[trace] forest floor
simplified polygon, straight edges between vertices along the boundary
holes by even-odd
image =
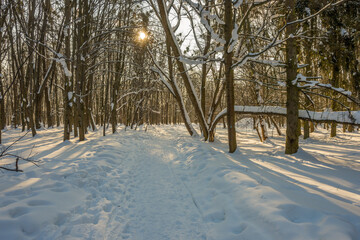
[[[298,153],[290,156],[284,154],[284,137],[276,135],[275,131],[269,131],[270,137],[265,143],[259,142],[255,131],[245,125],[239,128],[238,139],[238,150],[232,154],[227,153],[226,130],[218,128],[216,143],[206,143],[198,137],[189,137],[184,126],[150,126],[146,132],[141,128],[136,131],[122,128],[117,133],[101,137],[101,130],[87,134],[87,141],[81,142],[74,140],[62,142],[62,128],[40,130],[35,138],[28,135],[12,148],[11,152],[25,157],[32,151],[32,159],[41,161],[39,167],[23,162],[19,166],[25,173],[0,171],[0,239],[110,239],[155,240],[182,239],[187,240],[274,239],[322,239],[331,240],[360,239],[360,133],[339,133],[337,138],[329,139],[327,131],[319,129],[307,140],[301,140],[301,148]],[[3,132],[4,147],[21,135],[20,130],[9,129]],[[0,163],[7,163],[5,158]]]

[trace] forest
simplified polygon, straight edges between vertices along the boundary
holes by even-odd
[[[230,153],[236,150],[235,121],[250,115],[262,141],[267,139],[267,126],[286,127],[286,153],[295,153],[298,148],[298,139],[302,127],[304,138],[308,138],[316,123],[325,123],[332,137],[336,136],[336,124],[343,124],[344,131],[351,131],[360,124],[360,116],[357,112],[360,102],[359,43],[359,1],[234,1],[206,1],[197,3],[192,1],[109,1],[105,0],[51,1],[20,1],[10,0],[1,2],[1,41],[0,124],[2,129],[8,125],[14,128],[21,127],[23,131],[30,130],[34,137],[40,127],[64,126],[64,141],[74,137],[83,142],[89,129],[112,127],[114,133],[118,124],[123,124],[132,128],[144,124],[171,124],[184,123],[190,135],[198,134],[191,125],[199,124],[204,140],[213,141],[217,123],[223,119],[224,126],[229,126],[228,139]]]
[[[66,224],[75,210],[70,205],[64,206],[71,214],[46,216],[54,221],[54,231],[40,232],[40,226],[33,226],[24,220],[22,230],[7,231],[9,239],[20,238],[53,239],[66,236],[89,239],[144,239],[238,239],[238,234],[244,234],[240,239],[357,239],[360,235],[359,182],[355,177],[358,173],[359,146],[352,143],[359,139],[360,115],[360,2],[355,0],[98,0],[0,0],[0,171],[0,177],[5,185],[0,189],[6,197],[24,194],[29,198],[28,206],[42,206],[42,200],[31,200],[26,190],[11,190],[12,183],[17,183],[43,179],[49,169],[58,169],[52,176],[68,176],[66,165],[74,168],[76,188],[87,186],[93,197],[87,198],[87,204],[101,204],[101,214],[109,213],[106,230],[86,232],[86,228],[78,230]],[[237,190],[246,192],[251,184],[262,185],[266,175],[270,187],[277,186],[282,194],[292,187],[262,169],[278,169],[283,165],[288,168],[294,162],[314,164],[314,170],[302,164],[298,174],[292,169],[278,171],[292,182],[300,182],[308,192],[324,189],[340,189],[342,193],[331,190],[327,199],[320,193],[336,216],[344,208],[350,212],[343,221],[352,223],[351,229],[322,213],[312,214],[310,197],[297,205],[276,202],[274,209],[246,211],[246,215],[257,214],[253,224],[271,219],[275,215],[263,216],[266,211],[283,211],[286,216],[305,213],[305,218],[297,218],[293,221],[311,220],[312,224],[318,224],[320,231],[307,229],[296,238],[283,232],[279,235],[266,235],[271,226],[267,224],[261,234],[248,224],[237,226],[215,224],[228,221],[226,213],[242,211],[251,205],[238,205],[231,201],[233,209],[217,210],[216,199],[210,207],[205,199],[214,197],[211,193],[237,179],[235,172],[239,170],[244,176],[238,178]],[[156,192],[155,185],[141,188],[141,183],[156,181],[147,179],[147,171],[140,169],[129,160],[117,165],[106,157],[111,155],[115,159],[129,159],[142,162],[143,167],[160,174],[168,171],[156,159],[164,159],[173,175],[158,181],[168,188],[176,178],[185,186],[181,196],[185,200],[191,198],[199,212],[201,221],[208,222],[203,231],[198,229],[185,234],[184,230],[198,225],[191,225],[160,235],[138,214],[133,224],[124,224],[122,232],[117,232],[113,204],[109,208],[106,202],[123,201],[131,207],[132,196],[135,203],[143,201],[140,194],[152,199],[151,189]],[[131,193],[135,185],[139,195],[130,195],[125,199],[113,199],[84,182],[80,178],[91,178],[99,187],[101,173],[120,179],[127,172],[143,176],[125,185]],[[198,186],[207,186],[206,180],[222,167],[204,159],[214,156],[228,164],[232,176],[225,181],[226,174],[215,173],[221,181],[220,187],[205,193],[191,180],[203,182]],[[39,212],[23,212],[27,207],[20,206],[9,212],[11,218],[34,216]],[[66,185],[72,202],[86,201],[70,185]],[[223,193],[221,200],[236,199],[248,200],[232,191]],[[102,160],[98,163],[85,164],[65,162],[77,158]],[[183,177],[185,170],[195,166],[199,178]],[[0,218],[0,231],[12,226],[9,220]],[[9,199],[0,203],[0,213],[15,202]],[[102,229],[97,220],[80,218],[82,224],[89,222]],[[147,235],[126,228],[130,225],[140,227]],[[83,217],[88,213],[88,206],[76,210]],[[118,183],[110,177],[106,186],[110,189]],[[149,209],[161,208],[161,204],[149,201]],[[335,235],[337,225],[349,235]],[[65,161],[63,165],[55,165],[50,159]],[[339,209],[330,205],[336,200],[341,202]],[[59,204],[55,197],[47,200],[55,205]],[[15,174],[23,171],[28,181]],[[336,177],[331,178],[331,168],[336,169]],[[306,172],[307,168],[312,178],[307,182]],[[262,187],[261,196],[265,198],[267,190]],[[52,177],[55,186],[63,183]],[[331,157],[340,156],[335,161],[327,161]],[[147,158],[153,161],[154,165],[142,160]],[[343,179],[338,187],[335,178]],[[277,228],[287,229],[282,222]],[[295,201],[294,194],[285,195]],[[175,208],[174,215],[183,211]],[[42,169],[44,162],[51,165]],[[349,167],[349,172],[338,165]],[[163,218],[159,224],[168,224]],[[209,169],[203,177],[203,169]],[[154,212],[142,217],[154,216]],[[204,235],[208,226],[211,231]],[[30,170],[39,166],[41,170]],[[54,187],[56,193],[62,189]],[[321,230],[325,226],[332,230]]]

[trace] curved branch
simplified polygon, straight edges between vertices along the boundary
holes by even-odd
[[[316,122],[335,123],[355,125],[360,126],[360,111],[355,111],[347,112],[349,111],[329,112],[318,112],[303,110],[299,110],[299,119],[311,121]],[[285,117],[287,113],[286,108],[275,106],[235,106],[235,113],[245,115],[268,115],[283,116]],[[227,109],[224,109],[216,116],[210,128],[210,131],[214,131],[218,122],[227,114]]]

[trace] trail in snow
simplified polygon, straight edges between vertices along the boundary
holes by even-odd
[[[95,138],[83,143],[57,143],[48,140],[48,146],[42,146],[44,140],[51,135],[38,138],[37,158],[42,159],[43,163],[40,168],[24,165],[25,175],[18,175],[11,173],[20,182],[26,178],[35,185],[21,183],[26,189],[16,189],[8,188],[1,192],[12,200],[0,201],[0,231],[5,232],[6,239],[77,239],[167,239],[206,239],[205,228],[200,215],[186,187],[174,174],[168,163],[176,158],[176,149],[163,140],[145,132],[123,131],[119,134],[111,135],[104,138]],[[49,214],[41,211],[47,210],[52,209]],[[60,211],[55,211],[56,207],[60,207]],[[34,225],[31,219],[37,219]],[[32,147],[24,145],[24,149]],[[2,179],[7,175],[1,175]]]
[[[176,156],[176,148],[164,148],[166,140],[155,139],[149,134],[139,132],[139,136],[132,138],[132,141],[127,142],[124,147],[129,150],[126,158],[117,157],[123,160],[122,166],[126,165],[128,176],[125,182],[124,201],[120,205],[117,212],[113,214],[113,219],[110,223],[109,230],[106,234],[105,239],[119,239],[120,235],[123,239],[197,239],[206,239],[202,220],[193,202],[189,193],[184,186],[176,177],[169,166],[169,162],[173,160]]]
[[[359,162],[360,150],[358,143],[360,138],[358,133],[340,134],[340,137],[330,140],[325,138],[326,134],[320,131],[312,135],[312,139],[302,141],[299,153],[290,156],[283,154],[283,137],[272,136],[266,143],[260,143],[254,131],[239,128],[239,150],[233,154],[227,154],[226,131],[218,129],[217,142],[209,144],[188,136],[184,127],[161,126],[149,128],[149,132],[120,129],[120,133],[102,137],[100,132],[90,133],[86,142],[71,141],[61,142],[62,129],[41,130],[35,139],[28,136],[16,146],[13,152],[26,156],[35,143],[35,158],[43,161],[39,168],[27,163],[20,164],[25,173],[1,172],[0,177],[0,232],[3,239],[120,239],[148,240],[174,239],[215,240],[255,239],[325,239],[329,240],[348,239],[360,239],[360,197]],[[17,137],[20,132],[12,130],[4,133],[4,142],[10,142]]]

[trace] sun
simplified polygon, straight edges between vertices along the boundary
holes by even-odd
[[[139,35],[138,35],[140,40],[145,40],[147,36],[146,33],[141,31],[140,33],[139,31]]]

